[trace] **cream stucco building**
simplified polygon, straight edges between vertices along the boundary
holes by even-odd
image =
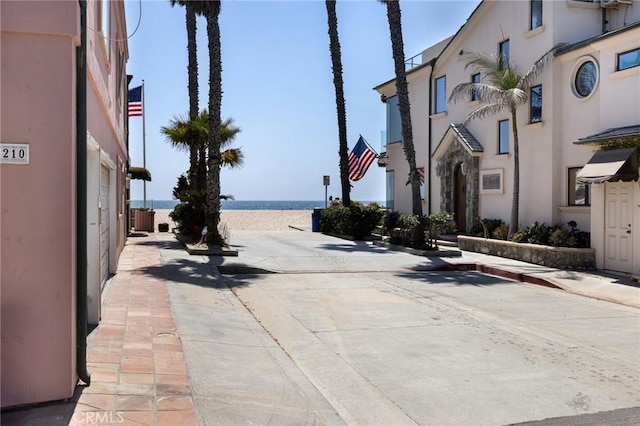
[[[454,103],[448,100],[455,85],[483,78],[465,67],[465,52],[482,52],[506,55],[511,63],[525,70],[546,52],[560,43],[565,44],[541,74],[529,95],[529,102],[518,109],[520,160],[520,226],[527,226],[536,221],[552,224],[576,221],[580,229],[591,232],[591,246],[596,249],[596,267],[640,275],[640,189],[637,158],[640,144],[640,0],[488,1],[481,2],[466,22],[454,36],[425,50],[420,65],[408,70],[408,79],[417,166],[425,170],[424,213],[447,211],[455,213],[460,231],[470,230],[475,217],[509,219],[513,186],[512,134],[509,111],[478,120],[465,121],[470,111],[482,105],[477,99]],[[386,152],[379,164],[387,168],[387,206],[402,212],[411,212],[410,188],[406,186],[408,167],[403,153],[394,79],[376,87],[387,107],[387,137]],[[611,149],[604,162],[593,153]]]

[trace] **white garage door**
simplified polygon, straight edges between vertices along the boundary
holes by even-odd
[[[101,165],[100,194],[100,269],[101,287],[106,281],[109,274],[109,190],[109,169]]]

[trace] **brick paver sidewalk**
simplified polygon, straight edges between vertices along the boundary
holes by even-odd
[[[88,368],[91,375],[91,386],[84,388],[77,404],[70,424],[97,424],[102,423],[148,425],[194,425],[198,423],[192,400],[181,344],[178,338],[165,281],[163,277],[160,253],[155,234],[144,237],[130,237],[120,257],[117,273],[107,285],[100,325],[89,335]]]

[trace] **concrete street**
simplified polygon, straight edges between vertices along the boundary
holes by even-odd
[[[231,243],[241,254],[235,258],[188,256],[170,234],[157,234],[169,296],[187,368],[195,408],[201,424],[367,424],[500,425],[618,410],[609,416],[633,424],[640,414],[640,402],[640,310],[536,285],[515,282],[473,271],[435,272],[427,270],[444,263],[438,258],[425,258],[309,232],[260,233],[239,231],[231,235]]]

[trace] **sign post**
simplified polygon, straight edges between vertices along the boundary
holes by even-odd
[[[328,175],[324,175],[323,178],[323,184],[325,187],[325,207],[326,209],[328,205],[327,196],[327,189],[330,184],[330,176]]]

